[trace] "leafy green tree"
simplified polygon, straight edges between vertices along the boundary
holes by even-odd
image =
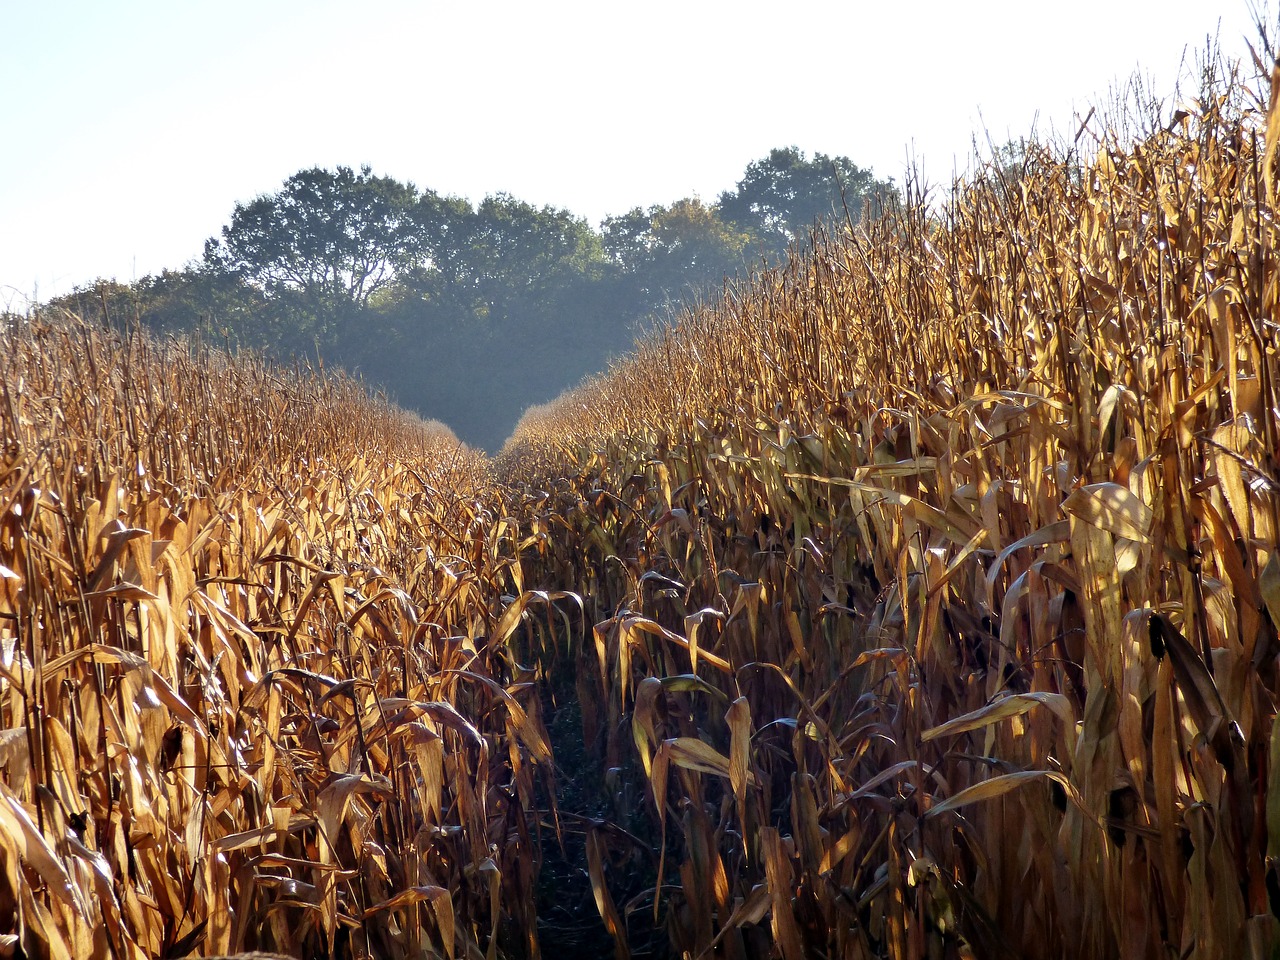
[[[599,237],[586,222],[567,211],[548,206],[539,208],[504,194],[489,196],[475,209],[464,201],[434,202],[418,219],[423,245],[418,264],[404,276],[404,291],[420,311],[453,325],[494,333],[550,321],[572,326],[572,319],[559,314],[566,293],[595,280],[605,261]]]
[[[255,349],[282,360],[313,351],[316,345],[310,331],[299,326],[298,318],[260,290],[234,276],[199,264],[190,264],[184,268],[145,276],[129,285],[103,279],[41,305],[43,310],[66,310],[92,323],[119,328],[138,323],[156,333],[179,336],[195,334],[217,343]]]
[[[494,284],[509,293],[553,290],[564,282],[587,273],[603,257],[600,241],[585,220],[553,207],[538,208],[505,194],[486,197],[476,210],[467,239],[469,244],[467,267],[471,282]]]
[[[471,204],[463,198],[441,195],[427,189],[419,197],[413,211],[413,228],[420,244],[411,267],[404,273],[403,278],[408,288],[425,289],[428,285],[427,278],[434,278],[436,285],[456,283],[468,274],[475,212]]]
[[[113,280],[98,279],[95,283],[78,286],[68,293],[45,302],[38,309],[58,314],[64,312],[72,314],[90,323],[102,326],[119,328],[128,326],[136,321],[144,308],[140,298],[133,286]]]
[[[651,232],[654,240],[653,259],[670,276],[688,277],[695,281],[718,281],[741,270],[746,261],[751,244],[751,235],[725,220],[716,208],[706,206],[701,200],[685,198],[667,207],[659,207],[652,210]]]
[[[164,270],[160,274],[143,277],[133,285],[133,292],[140,306],[139,317],[144,325],[156,332],[178,334],[194,331],[215,341],[258,350],[280,359],[287,359],[298,353],[308,353],[316,348],[311,328],[300,325],[297,316],[280,302],[269,297],[259,288],[233,275],[197,262],[179,270]]]
[[[646,211],[638,207],[623,215],[606,219],[602,225],[602,240],[607,260],[615,271],[619,302],[632,306],[634,315],[642,316],[700,298],[729,278],[744,271],[753,254],[753,235],[734,224],[725,222],[715,207],[709,207],[697,198],[685,198],[668,206],[654,205]]]
[[[780,255],[793,242],[804,238],[815,224],[835,217],[843,218],[845,207],[856,220],[868,200],[886,199],[897,194],[892,180],[877,180],[871,170],[859,167],[846,157],[816,153],[811,160],[796,146],[771,150],[768,157],[750,163],[735,189],[721,194],[717,208],[725,221],[759,234],[768,250]]]
[[[344,312],[361,309],[419,256],[422,244],[415,219],[420,197],[415,187],[387,177],[376,177],[366,165],[358,173],[347,167],[303,170],[289,178],[280,192],[260,197],[247,204],[236,204],[230,223],[222,229],[221,239],[212,239],[206,243],[206,263],[257,285],[270,296],[296,296],[300,303],[328,321]]]
[[[634,273],[649,261],[657,242],[653,234],[653,217],[660,208],[655,206],[646,211],[643,207],[635,207],[624,214],[608,217],[601,223],[601,238],[604,252],[608,262],[622,273]]]
[[[476,207],[455,200],[425,203],[418,220],[424,246],[417,263],[396,284],[394,301],[378,307],[378,336],[362,366],[372,381],[392,385],[398,400],[446,421],[466,440],[496,450],[524,407],[548,399],[601,366],[610,352],[623,349],[630,342],[615,332],[625,329],[600,282],[605,263],[599,235],[582,219],[555,207],[537,207],[501,193],[487,198]]]

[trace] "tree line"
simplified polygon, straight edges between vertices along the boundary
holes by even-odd
[[[779,258],[817,222],[896,197],[894,184],[840,156],[808,155],[790,146],[748,165],[741,180],[711,204],[692,197],[608,217],[596,228],[566,209],[534,206],[507,194],[490,195],[477,204],[373,173],[369,167],[302,170],[287,179],[278,191],[235,206],[230,219],[196,262],[128,284],[100,282],[45,304],[107,322],[138,320],[157,332],[192,333],[264,352],[282,361],[305,355],[356,372],[404,406],[445,422],[467,443],[496,450],[527,405],[547,401],[628,348],[642,324],[715,292],[726,278]]]

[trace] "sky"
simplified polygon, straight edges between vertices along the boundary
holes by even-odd
[[[1182,65],[1191,65],[1214,33],[1228,55],[1244,55],[1255,34],[1250,0],[1001,0],[882,2],[707,0],[484,2],[228,0],[212,3],[136,0],[0,0],[0,309],[17,309],[104,277],[128,281],[197,259],[239,203],[273,191],[300,168],[371,165],[373,172],[476,201],[496,191],[570,210],[590,220],[695,195],[710,202],[740,179],[747,164],[781,145],[842,156],[900,182],[912,162],[934,183],[945,183],[968,162],[972,143],[1075,128],[1091,104],[1105,104],[1137,72],[1158,95],[1173,97]]]

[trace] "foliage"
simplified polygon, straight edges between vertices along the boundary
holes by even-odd
[[[422,247],[413,215],[418,204],[417,189],[388,177],[375,177],[367,165],[358,172],[339,166],[335,172],[315,168],[292,175],[278,193],[260,197],[247,204],[237,204],[220,240],[209,240],[206,247],[205,261],[251,282],[272,295],[295,293],[320,316],[328,316],[346,308],[363,308],[376,293],[391,283],[398,271],[410,265]]]
[[[772,252],[781,253],[792,243],[805,240],[814,226],[850,217],[857,220],[867,202],[881,206],[898,195],[892,180],[878,181],[871,170],[858,167],[847,157],[816,153],[811,161],[796,146],[771,150],[768,157],[750,163],[735,189],[721,194],[718,205],[721,216],[728,222],[758,233]]]
[[[692,303],[719,287],[725,279],[745,273],[754,249],[754,235],[725,222],[717,209],[708,207],[697,199],[683,199],[668,206],[656,205],[643,212],[639,207],[621,216],[607,218],[602,224],[603,249],[618,272],[618,287],[627,290],[627,298],[640,306],[641,312],[656,313],[673,303]]]
[[[446,320],[457,324],[476,323],[484,329],[517,329],[530,323],[559,320],[559,301],[593,276],[601,261],[600,241],[586,222],[566,211],[550,207],[538,208],[505,194],[487,197],[474,211],[465,204],[455,209],[432,249],[432,256],[405,284],[411,296],[419,296],[430,306],[432,301],[446,301],[457,313]]]

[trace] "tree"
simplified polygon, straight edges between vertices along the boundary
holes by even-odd
[[[603,255],[599,239],[586,221],[567,211],[548,206],[538,208],[505,194],[488,196],[477,208],[472,237],[472,267],[479,279],[497,282],[509,292],[523,295],[548,293],[581,276],[600,263]]]
[[[624,214],[608,217],[601,223],[601,236],[604,252],[609,263],[624,273],[633,273],[649,260],[657,241],[653,234],[653,216],[662,208],[655,206],[646,211],[643,207],[635,207]]]
[[[716,209],[705,205],[697,198],[686,198],[666,207],[653,208],[651,230],[654,240],[654,259],[664,264],[668,270],[677,270],[692,277],[715,281],[734,274],[742,268],[751,240],[750,235],[725,222]]]
[[[288,359],[294,354],[311,352],[315,345],[311,328],[302,326],[281,301],[268,298],[261,289],[232,274],[210,268],[203,263],[193,263],[180,270],[163,270],[160,274],[145,276],[132,286],[139,303],[139,320],[152,331],[163,334],[198,332],[214,341],[258,350],[278,359]]]
[[[464,201],[438,202],[419,212],[418,228],[423,240],[422,256],[406,284],[419,299],[452,312],[455,324],[483,320],[500,326],[509,321],[525,326],[534,319],[556,317],[565,291],[595,277],[604,262],[600,239],[586,221],[567,211],[548,206],[539,208],[505,194],[490,195],[474,210]]]
[[[696,299],[745,269],[751,255],[753,235],[723,220],[716,209],[695,198],[685,198],[668,206],[654,205],[647,212],[638,207],[621,216],[607,218],[602,225],[602,241],[607,258],[619,275],[620,301],[633,304],[637,314],[653,313],[672,303]]]
[[[358,173],[344,166],[333,172],[318,168],[302,171],[289,178],[281,191],[235,207],[231,221],[222,231],[221,240],[211,239],[206,243],[205,262],[261,287],[270,296],[295,295],[320,318],[331,321],[344,311],[364,309],[371,297],[391,283],[397,272],[411,266],[422,250],[415,217],[420,199],[416,187],[385,177],[375,177],[366,165]]]
[[[723,220],[760,235],[768,250],[780,254],[794,241],[805,238],[814,224],[836,217],[843,218],[846,204],[851,215],[858,218],[867,200],[897,195],[892,180],[877,180],[871,170],[858,167],[849,158],[816,153],[811,161],[796,147],[772,149],[768,157],[750,163],[734,190],[720,194],[718,209]]]

